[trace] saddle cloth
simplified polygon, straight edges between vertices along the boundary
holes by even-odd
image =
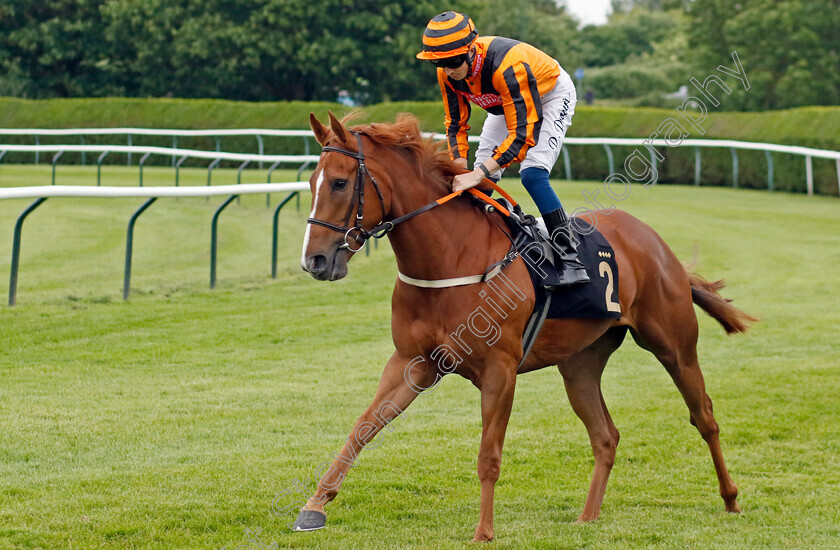
[[[542,219],[538,218],[535,224],[529,225],[521,224],[512,218],[508,218],[514,236],[514,246],[525,261],[534,287],[537,301],[534,312],[539,311],[550,295],[551,299],[545,319],[569,318],[620,319],[621,313],[618,297],[619,274],[613,249],[604,236],[584,220],[577,218],[571,227],[577,226],[583,233],[572,230],[579,241],[577,248],[579,259],[585,266],[590,282],[550,291],[544,289],[542,281],[550,276],[561,265],[561,260],[555,258],[556,250],[547,244],[548,234]],[[534,231],[539,230],[540,237],[535,237]]]

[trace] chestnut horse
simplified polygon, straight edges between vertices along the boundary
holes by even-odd
[[[689,408],[690,418],[709,447],[726,511],[738,513],[737,489],[726,468],[719,440],[719,431],[697,358],[698,325],[693,302],[722,324],[728,333],[745,331],[754,318],[736,308],[718,294],[723,282],[710,283],[687,270],[653,229],[625,212],[599,213],[596,226],[613,246],[620,275],[620,320],[584,319],[547,320],[523,366],[516,369],[523,356],[522,336],[534,304],[534,290],[522,258],[518,256],[495,281],[431,288],[417,285],[418,281],[436,281],[483,274],[510,251],[504,220],[461,196],[434,209],[435,201],[451,193],[451,178],[460,171],[438,145],[421,137],[415,117],[402,114],[395,124],[373,124],[349,129],[331,114],[329,128],[310,115],[314,135],[324,149],[310,182],[313,204],[303,244],[301,266],[318,280],[337,280],[347,275],[349,260],[370,236],[388,235],[400,274],[392,296],[392,335],[395,351],[386,364],[374,400],[357,421],[341,451],[298,516],[296,530],[313,530],[325,525],[324,505],[336,497],[343,479],[360,451],[385,425],[406,409],[423,389],[433,386],[443,374],[454,372],[469,379],[481,392],[482,433],[477,468],[481,489],[479,521],[473,539],[482,542],[494,538],[493,514],[494,488],[499,477],[503,444],[518,374],[557,364],[573,409],[584,424],[590,438],[595,464],[591,484],[579,521],[597,520],[620,437],[600,393],[600,378],[609,357],[619,347],[628,329],[638,344],[653,353],[669,373]]]

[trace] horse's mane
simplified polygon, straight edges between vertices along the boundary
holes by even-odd
[[[451,181],[453,176],[463,171],[454,164],[442,143],[421,136],[419,121],[412,113],[399,113],[395,123],[375,123],[353,127],[353,129],[381,145],[395,149],[413,158],[424,173],[435,176],[447,182]],[[353,117],[353,113],[344,119]]]

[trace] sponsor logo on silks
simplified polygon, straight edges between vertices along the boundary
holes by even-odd
[[[500,95],[490,94],[485,94],[477,95],[459,91],[458,92],[467,98],[471,102],[485,109],[489,107],[500,106],[502,105],[502,98]]]
[[[473,69],[470,74],[470,78],[477,76],[483,64],[484,56],[480,54],[476,54]]]

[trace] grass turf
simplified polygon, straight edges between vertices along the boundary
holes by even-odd
[[[308,196],[298,213],[290,204],[280,217],[286,244],[281,248],[278,280],[269,278],[271,212],[260,194],[228,208],[221,217],[218,289],[209,291],[209,220],[222,199],[160,199],[137,222],[131,300],[121,301],[125,224],[143,199],[50,199],[29,217],[24,228],[17,306],[0,308],[0,548],[235,548],[249,542],[244,529],[261,529],[260,540],[291,548],[467,548],[478,516],[479,488],[474,469],[480,432],[479,393],[465,380],[449,376],[438,390],[418,398],[377,448],[363,452],[329,511],[326,531],[294,535],[286,526],[295,515],[271,516],[272,499],[300,483],[314,488],[316,468],[338,451],[351,426],[372,397],[381,369],[390,352],[390,292],[397,271],[387,245],[352,260],[349,278],[335,283],[315,282],[298,267]],[[725,514],[707,448],[693,427],[678,393],[657,360],[628,341],[613,357],[603,379],[604,394],[622,438],[599,522],[576,526],[593,465],[585,430],[571,411],[557,370],[547,369],[519,378],[496,497],[496,540],[487,548],[834,548],[840,538],[840,457],[837,366],[840,354],[837,274],[840,270],[840,204],[837,199],[739,190],[659,185],[636,188],[618,205],[655,227],[681,258],[691,258],[695,243],[700,248],[699,272],[709,278],[727,278],[726,297],[763,320],[747,334],[727,338],[716,323],[701,313],[700,356],[730,471],[740,490],[741,516]],[[13,221],[30,201],[0,200],[0,277],[9,273]],[[41,185],[49,182],[49,167],[1,166],[0,185]],[[582,191],[601,189],[598,182],[554,182],[567,207],[583,206]],[[137,168],[106,167],[103,185],[136,185]],[[93,184],[94,170],[59,166],[59,184]],[[146,168],[145,185],[172,185],[172,169]],[[204,185],[206,171],[184,170],[182,185]],[[214,184],[235,183],[235,170],[214,172]],[[534,212],[515,181],[505,185]],[[264,181],[266,173],[246,170],[246,182]],[[295,173],[275,173],[274,181],[290,181]]]

